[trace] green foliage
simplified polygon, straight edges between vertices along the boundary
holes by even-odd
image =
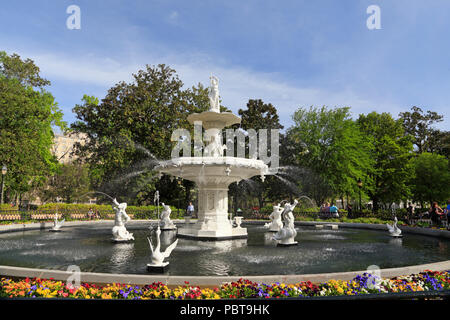
[[[16,211],[18,210],[18,206],[12,206],[9,204],[0,204],[0,211]]]
[[[134,81],[130,83],[120,82],[110,89],[104,99],[100,102],[93,97],[83,96],[83,105],[76,105],[73,110],[79,120],[72,124],[71,128],[74,132],[87,134],[87,141],[84,145],[76,144],[76,154],[90,165],[90,171],[94,188],[99,188],[103,191],[124,197],[131,203],[150,203],[155,189],[166,189],[166,193],[160,193],[170,198],[178,197],[182,190],[175,184],[171,188],[160,186],[167,183],[166,179],[158,182],[153,181],[154,175],[148,171],[157,163],[156,159],[169,159],[174,145],[171,139],[172,132],[176,129],[184,128],[193,129],[187,122],[187,115],[194,112],[200,112],[206,110],[208,106],[208,90],[199,85],[190,89],[183,89],[183,84],[176,74],[174,70],[164,65],[153,67],[147,65],[145,70],[139,70],[134,76]],[[119,178],[126,176],[126,180]]]
[[[385,203],[392,203],[401,199],[407,199],[410,195],[410,190],[408,183],[412,173],[410,162],[413,147],[409,136],[405,135],[401,120],[394,120],[389,113],[380,113],[373,112],[367,115],[360,115],[358,122],[361,131],[371,139],[373,147],[369,155],[375,162],[372,170],[369,171],[369,180],[363,179],[364,183],[364,188],[368,193],[373,202],[375,211],[377,211],[380,202]]]
[[[250,99],[247,104],[245,109],[239,109],[238,113],[241,117],[241,122],[239,126],[235,124],[234,129],[240,128],[246,131],[252,129],[257,132],[261,129],[267,129],[267,151],[266,155],[269,156],[272,154],[271,145],[271,129],[283,129],[283,127],[280,123],[276,108],[270,103],[266,104],[260,99]],[[262,182],[259,176],[251,178],[251,181],[246,181],[238,184],[236,183],[231,184],[229,188],[230,192],[233,196],[235,213],[239,206],[237,202],[240,196],[253,197],[258,199],[259,207],[263,207],[267,198],[276,199],[281,190],[286,189],[286,187],[280,183],[281,182],[272,176],[267,176],[265,182]],[[248,149],[246,152],[246,156],[248,156]]]
[[[49,177],[46,184],[38,190],[38,194],[42,202],[55,201],[59,198],[63,198],[65,202],[70,203],[74,201],[82,201],[87,199],[85,195],[89,190],[90,183],[88,173],[88,166],[81,163],[70,163],[66,164],[62,164],[55,175]]]
[[[412,179],[413,199],[416,201],[425,202],[429,202],[430,204],[435,201],[442,203],[449,199],[450,199],[450,178],[449,161],[443,156],[430,153],[422,153],[412,161],[414,170],[414,178]]]
[[[305,168],[304,177],[301,186],[307,195],[311,197],[318,203],[323,203],[325,198],[347,194],[355,194],[357,190],[356,181],[360,176],[368,180],[374,160],[370,156],[372,146],[366,136],[360,132],[359,128],[350,116],[349,108],[328,109],[327,107],[317,108],[312,107],[308,110],[300,108],[295,113],[293,117],[295,124],[288,131],[287,135],[289,147],[293,150],[293,163],[299,167]]]
[[[402,123],[406,134],[410,136],[417,149],[417,153],[430,152],[435,152],[439,147],[439,139],[436,139],[439,134],[439,131],[434,129],[432,125],[443,120],[443,116],[429,110],[425,115],[421,108],[415,106],[411,108],[412,112],[403,112],[399,114],[400,120]]]
[[[4,52],[0,52],[0,142],[0,162],[8,167],[8,172],[5,178],[5,184],[8,195],[12,197],[12,192],[23,193],[38,185],[42,185],[46,176],[55,172],[58,166],[57,161],[50,151],[53,143],[53,133],[52,126],[57,126],[64,130],[65,124],[62,120],[62,115],[52,95],[42,88],[51,83],[39,76],[39,68],[29,59],[22,61],[18,55],[14,54],[9,56]]]

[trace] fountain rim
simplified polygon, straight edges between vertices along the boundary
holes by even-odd
[[[149,284],[160,281],[169,286],[185,285],[185,281],[189,281],[190,285],[206,287],[215,287],[227,282],[236,281],[241,278],[260,283],[273,283],[278,282],[288,284],[294,284],[302,281],[321,282],[325,282],[332,279],[337,280],[350,280],[357,276],[367,272],[367,270],[311,274],[270,275],[228,276],[181,276],[159,275],[121,274],[81,272],[81,282],[104,284],[111,283],[127,283],[137,285],[142,285]],[[0,275],[3,277],[33,278],[35,277],[65,281],[72,273],[67,271],[57,270],[8,266],[0,265]],[[450,270],[450,260],[441,261],[425,264],[382,269],[380,270],[382,278],[388,278],[407,275],[422,272],[425,270],[441,271]],[[411,227],[403,227],[402,231],[409,233],[418,234],[435,237],[441,237],[450,239],[450,231],[417,228]],[[15,224],[16,228],[8,228],[12,230],[5,230],[10,225],[0,226],[0,233],[5,233],[30,230],[45,229],[52,227],[52,222],[45,223],[36,223],[34,227],[31,224],[27,226],[23,224]],[[384,230],[385,225],[375,225],[356,223],[333,223],[345,228]],[[109,223],[112,221],[106,220],[91,221],[70,222],[62,228],[73,227],[89,223]],[[295,225],[331,224],[326,222],[301,222],[297,221]],[[263,224],[265,221],[248,221],[246,223]],[[151,220],[132,220],[135,222],[151,222]]]

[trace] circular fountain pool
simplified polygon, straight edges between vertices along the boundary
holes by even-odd
[[[310,227],[298,227],[297,246],[279,248],[271,238],[272,234],[261,226],[248,225],[248,239],[243,239],[212,242],[180,239],[176,248],[168,259],[170,263],[169,275],[200,276],[231,275],[311,274],[316,273],[364,270],[371,265],[378,265],[381,269],[437,262],[450,259],[450,240],[407,233],[404,238],[396,239],[390,237],[387,231],[352,229],[331,230],[327,229],[317,230]],[[127,229],[134,234],[135,242],[115,244],[111,242],[111,225],[105,223],[63,228],[61,233],[52,233],[47,230],[19,232],[0,234],[0,265],[49,269],[66,270],[69,265],[78,265],[83,272],[147,274],[146,265],[149,261],[149,249],[146,237],[150,235],[149,224],[133,223],[127,224]],[[162,250],[175,239],[176,232],[165,232],[161,234]]]

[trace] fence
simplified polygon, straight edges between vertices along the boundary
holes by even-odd
[[[0,210],[0,221],[25,221],[34,220],[38,221],[49,220],[53,220],[57,212],[58,214],[58,219],[77,220],[90,219],[88,211],[83,211],[79,210],[69,211],[45,210],[31,210],[27,211],[7,210]],[[133,219],[157,219],[157,210],[134,210],[126,213]],[[114,219],[116,213],[112,210],[101,210],[93,213],[97,215],[98,218],[105,219]],[[172,215],[173,218],[177,218],[176,216]]]

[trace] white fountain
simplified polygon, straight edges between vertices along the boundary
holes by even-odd
[[[65,221],[65,219],[58,221],[58,213],[55,213],[54,220],[54,226],[48,231],[55,232],[60,232],[61,230],[61,228]]]
[[[263,181],[268,171],[268,167],[262,160],[225,156],[223,153],[226,146],[222,144],[222,129],[231,125],[240,123],[241,119],[232,113],[228,112],[220,112],[218,85],[218,79],[211,76],[210,101],[210,109],[199,114],[195,113],[188,116],[188,121],[192,124],[200,122],[206,131],[206,136],[210,138],[203,151],[203,156],[191,157],[180,157],[161,162],[155,169],[161,175],[162,173],[196,182],[198,189],[198,219],[195,224],[178,229],[178,236],[203,240],[221,240],[247,237],[247,229],[240,227],[233,228],[233,222],[229,219],[228,206],[228,188],[231,183],[259,175]]]
[[[282,208],[280,202],[278,205],[274,205],[273,207],[273,211],[270,215],[269,217],[271,221],[270,223],[267,223],[263,226],[268,229],[272,232],[277,232],[283,227],[283,223],[281,217],[281,215],[284,209]]]

